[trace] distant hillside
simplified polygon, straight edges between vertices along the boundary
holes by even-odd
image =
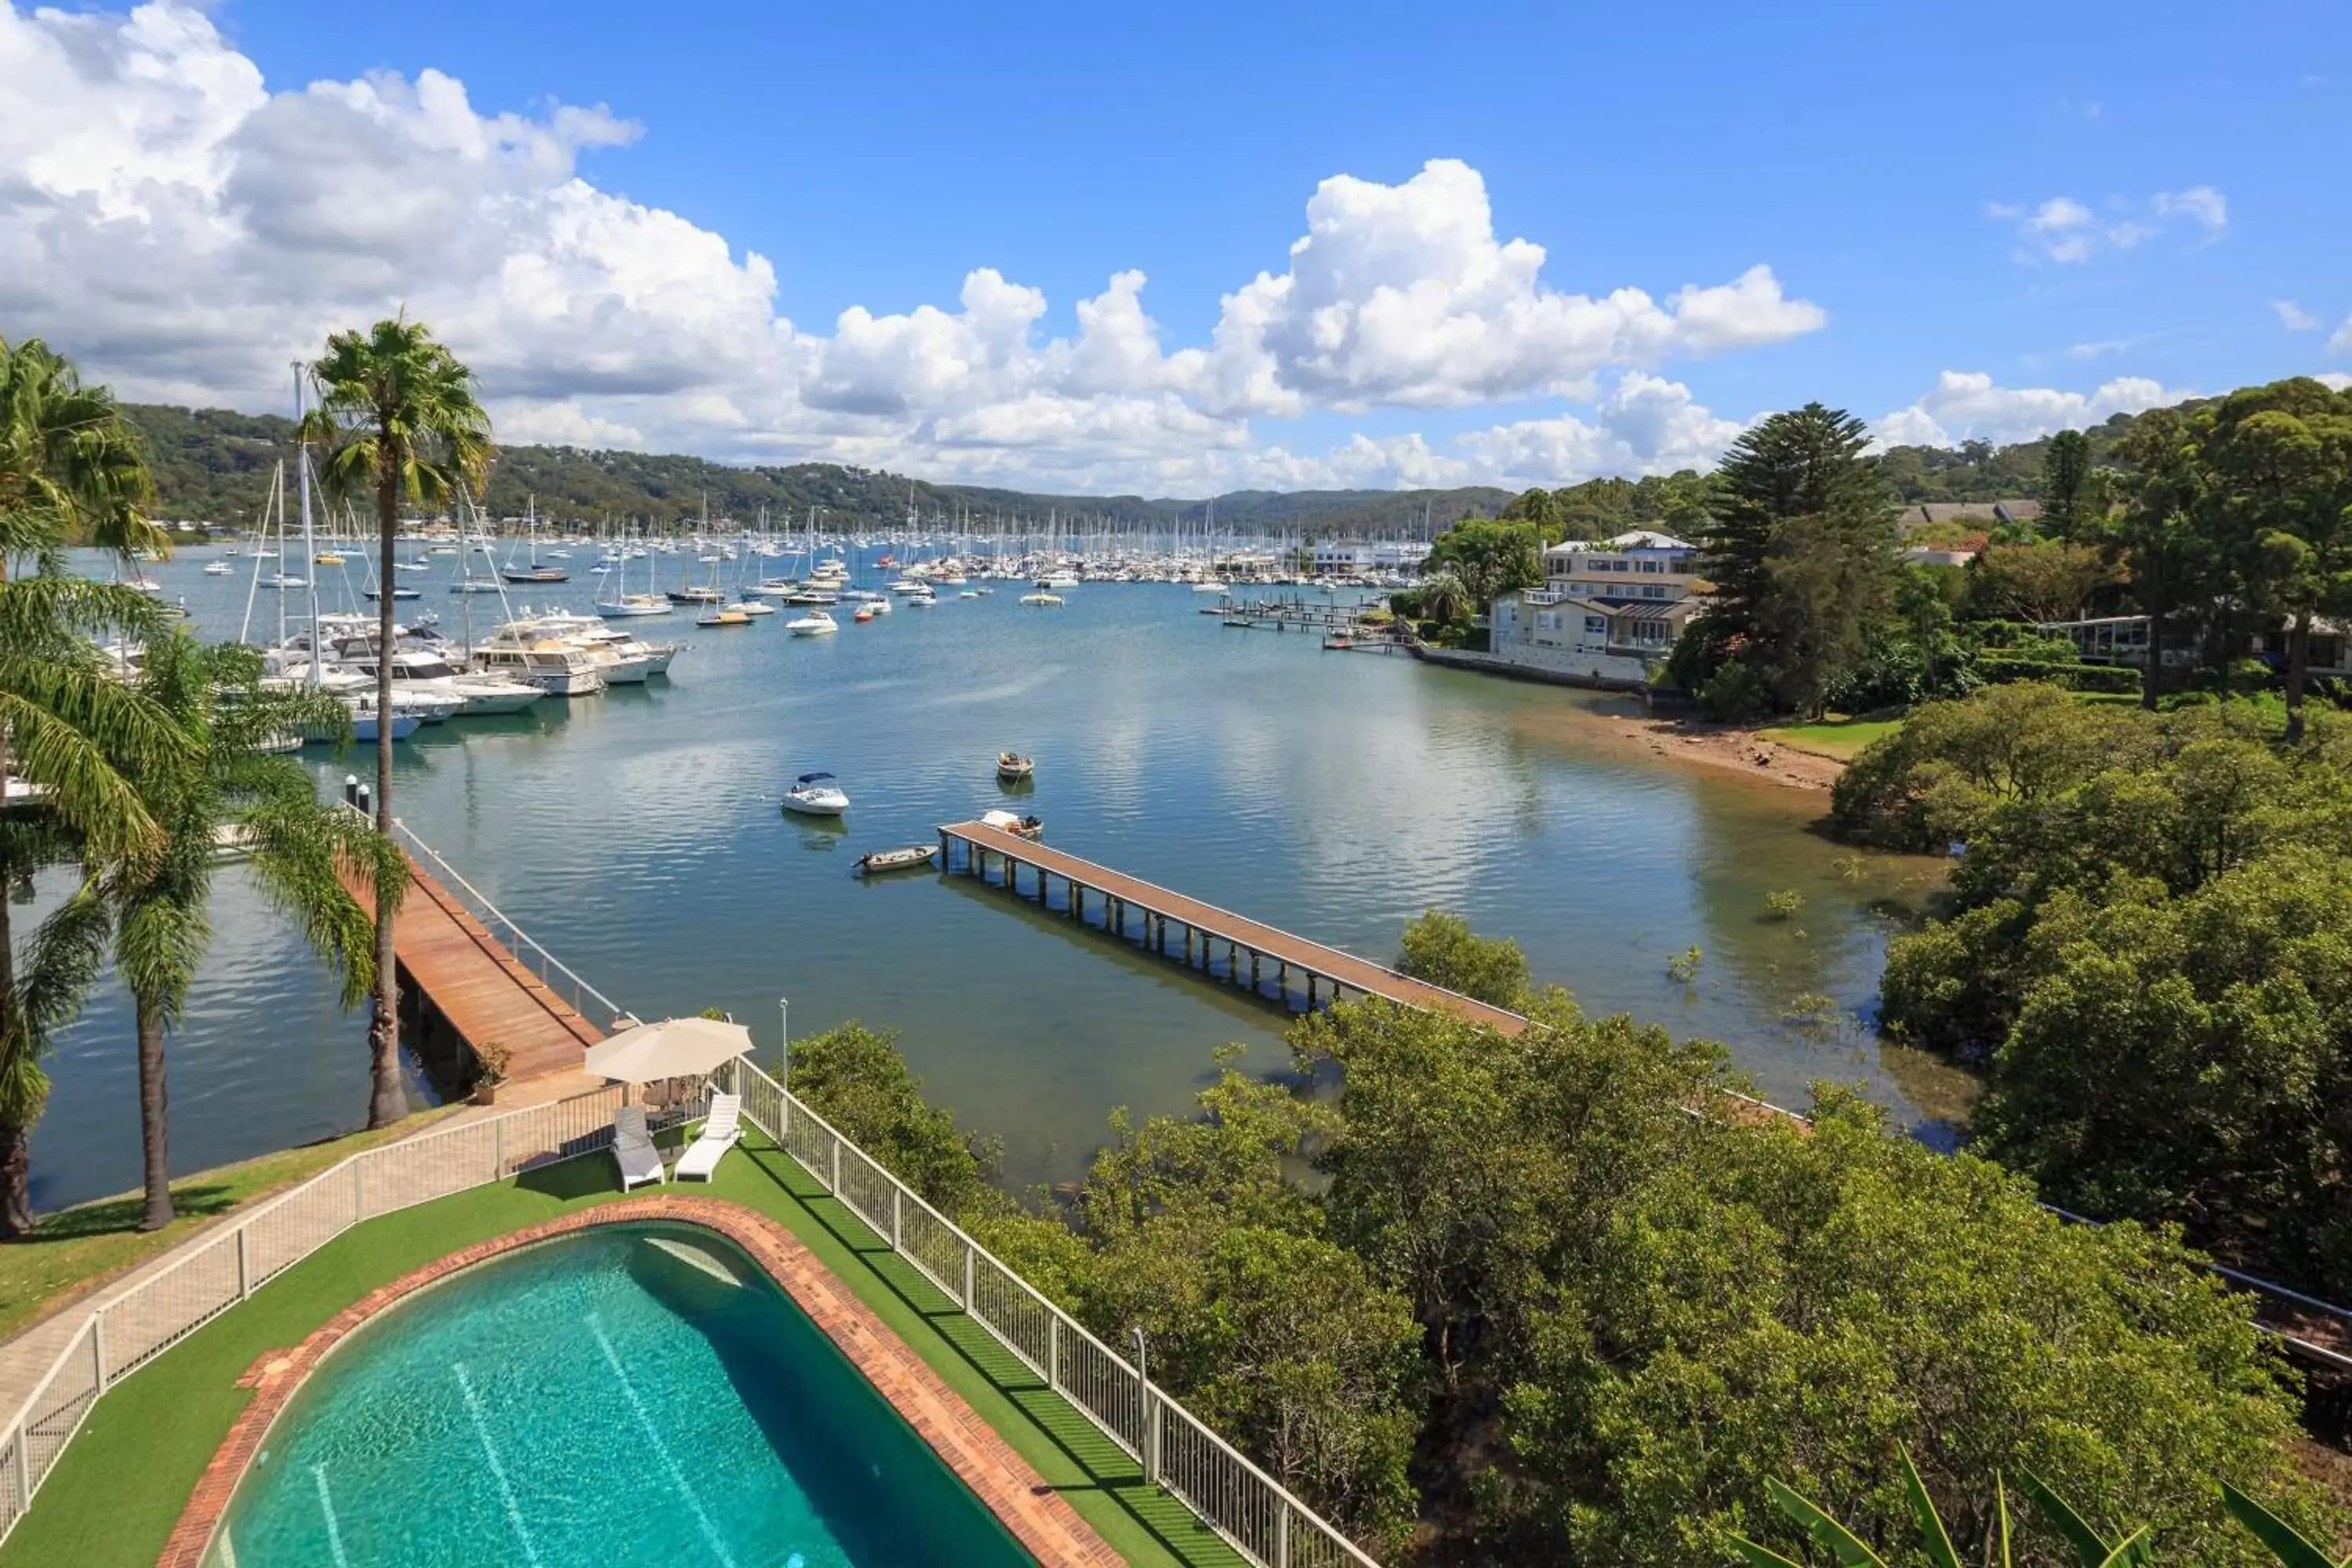
[[[772,520],[805,518],[811,507],[822,507],[830,524],[876,528],[905,519],[910,498],[925,520],[967,512],[983,521],[999,517],[1042,529],[1049,515],[1092,519],[1086,526],[1126,527],[1202,521],[1211,502],[1197,499],[1067,496],[936,484],[884,472],[827,464],[740,467],[685,456],[537,446],[500,447],[485,507],[492,516],[520,516],[534,499],[539,516],[561,521],[648,521],[658,530],[687,524],[702,513],[749,522],[765,510]],[[292,421],[217,410],[131,404],[128,410],[148,439],[162,517],[247,525],[264,505],[274,464],[291,457]],[[1427,520],[1438,531],[1464,516],[1489,514],[1511,497],[1492,486],[1438,490],[1243,491],[1213,499],[1218,526],[1316,534],[1373,531],[1394,534]]]
[[[925,520],[967,512],[984,523],[998,518],[1041,529],[1049,516],[1085,518],[1084,528],[1164,526],[1174,519],[1198,523],[1213,505],[1217,524],[1248,531],[1322,536],[1416,531],[1424,521],[1438,531],[1465,516],[1494,515],[1513,495],[1493,486],[1427,490],[1236,491],[1209,499],[1068,496],[930,483],[881,471],[820,463],[740,468],[688,456],[537,446],[501,447],[486,505],[492,516],[520,516],[533,497],[541,517],[563,521],[633,521],[664,530],[692,522],[707,501],[709,516],[748,522],[765,510],[772,520],[805,518],[811,506],[823,508],[832,524],[876,529],[905,519],[910,498]],[[250,522],[263,503],[272,466],[290,454],[291,421],[219,410],[132,405],[129,411],[148,437],[163,515],[240,526]],[[1899,447],[1884,454],[1884,468],[1906,501],[1979,501],[2039,495],[2046,438],[2002,447],[1974,440],[1956,447]],[[1650,499],[1682,494],[1687,479],[1643,481],[1591,480],[1558,492],[1571,514],[1591,502],[1611,515],[1667,516]],[[2135,420],[2120,414],[2089,431],[2095,461],[2104,460]]]

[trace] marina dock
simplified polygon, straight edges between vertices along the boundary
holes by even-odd
[[[582,1071],[585,1049],[604,1038],[604,1031],[579,1010],[583,982],[568,1002],[550,981],[570,976],[559,963],[548,977],[535,972],[475,913],[467,901],[424,868],[418,850],[438,862],[440,858],[404,831],[411,883],[395,921],[394,943],[400,972],[403,1037],[424,1053],[496,1043],[510,1051],[505,1081],[508,1086]],[[347,875],[346,884],[365,908],[373,909],[373,894],[364,883]],[[504,921],[486,900],[479,900],[491,918]],[[584,995],[604,1000],[589,987]]]
[[[989,879],[992,862],[1009,890],[1022,895],[1025,871],[1040,906],[1051,909],[1057,882],[1066,911],[1162,956],[1180,956],[1186,966],[1284,1003],[1301,994],[1309,1010],[1353,994],[1381,996],[1407,1005],[1452,1014],[1514,1035],[1527,1026],[1523,1016],[1398,973],[1382,965],[1238,915],[981,822],[971,821],[940,827],[942,869]]]

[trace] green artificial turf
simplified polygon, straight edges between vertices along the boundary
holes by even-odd
[[[101,1397],[37,1498],[32,1510],[0,1548],[0,1568],[122,1568],[153,1563],[204,1468],[250,1394],[234,1384],[265,1351],[292,1347],[343,1307],[377,1287],[462,1247],[621,1195],[609,1159],[579,1158],[373,1220],[336,1239]],[[1171,1494],[1143,1484],[1139,1466],[886,1245],[794,1163],[755,1136],[724,1160],[710,1192],[780,1219],[1070,1503],[1113,1548],[1133,1564],[1239,1564],[1243,1560]]]

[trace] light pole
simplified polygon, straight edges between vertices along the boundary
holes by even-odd
[[[789,999],[780,995],[779,999],[780,1017],[780,1049],[782,1064],[782,1075],[780,1080],[788,1092],[790,1066],[789,1047]]]

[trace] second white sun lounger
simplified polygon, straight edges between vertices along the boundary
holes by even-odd
[[[624,1190],[646,1183],[660,1183],[666,1179],[661,1159],[647,1131],[644,1109],[635,1105],[620,1107],[614,1113],[612,1150],[619,1168]]]
[[[675,1173],[680,1179],[709,1179],[721,1157],[740,1138],[740,1096],[718,1092],[713,1095],[709,1112],[702,1131],[677,1163]]]

